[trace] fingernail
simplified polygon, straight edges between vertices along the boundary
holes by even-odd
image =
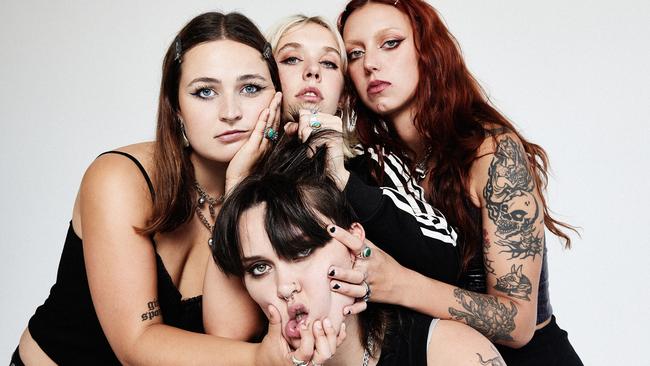
[[[314,327],[318,330],[322,330],[322,325],[320,321],[317,321],[314,323]]]
[[[340,285],[337,283],[335,283],[332,288],[336,290],[340,288]]]
[[[351,311],[349,308],[347,311],[347,315],[351,315]]]
[[[330,276],[334,276],[335,274],[335,270],[333,269],[332,268],[328,274]]]
[[[331,320],[330,322],[329,318],[327,318],[323,320],[323,326],[327,328],[330,328],[332,325]]]
[[[346,329],[346,325],[347,324],[343,323],[341,325],[341,330],[345,330]]]
[[[336,229],[336,227],[334,226],[330,226],[328,229],[330,233],[333,233],[331,234],[335,233]]]
[[[308,325],[307,322],[305,322],[300,325],[300,326],[302,330],[306,330],[308,329]]]

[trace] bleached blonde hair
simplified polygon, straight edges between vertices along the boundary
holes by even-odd
[[[274,57],[281,38],[288,32],[298,27],[304,26],[308,24],[315,24],[321,26],[329,31],[333,36],[336,41],[341,60],[341,65],[340,69],[345,80],[348,66],[347,54],[343,39],[335,25],[321,16],[308,16],[301,14],[297,14],[285,18],[278,22],[266,35],[267,41],[271,44]],[[355,146],[357,141],[355,137],[352,110],[350,106],[348,93],[344,86],[342,93],[342,102],[340,108],[341,117],[343,124],[343,136],[346,142],[345,154],[348,158],[356,155],[356,150],[350,147]]]

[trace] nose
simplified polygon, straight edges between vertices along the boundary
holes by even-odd
[[[224,97],[220,106],[219,115],[219,119],[223,122],[228,123],[232,123],[237,121],[242,118],[242,114],[239,102],[236,95],[232,94]]]
[[[370,74],[371,73],[379,70],[379,61],[377,56],[374,51],[370,50],[366,50],[365,54],[363,56],[363,63],[365,71]]]
[[[303,78],[304,80],[315,79],[316,81],[320,81],[321,75],[320,65],[318,62],[310,61],[306,61],[305,64],[305,68],[303,72]]]
[[[278,297],[288,302],[291,301],[294,294],[300,292],[301,289],[299,283],[296,281],[282,281],[278,286]]]

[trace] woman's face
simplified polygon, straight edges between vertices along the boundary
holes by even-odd
[[[330,319],[337,333],[344,319],[343,308],[353,303],[354,299],[331,291],[328,275],[330,266],[352,267],[353,258],[344,245],[334,239],[323,247],[302,253],[299,257],[289,261],[279,258],[273,249],[264,228],[265,203],[246,210],[242,215],[239,224],[244,269],[245,268],[244,282],[249,294],[266,313],[268,305],[273,305],[279,310],[282,320],[282,335],[294,349],[300,345],[300,325],[308,321],[310,325],[316,320]],[[357,225],[352,227],[353,233],[362,229]]]
[[[345,26],[343,36],[349,61],[348,71],[358,94],[364,104],[374,112],[378,114],[389,118],[403,111],[411,109],[419,80],[418,61],[418,55],[415,47],[413,31],[408,17],[393,6],[375,3],[370,3],[355,11],[350,15]]]
[[[283,109],[287,114],[300,108],[311,109],[317,109],[321,112],[331,114],[336,112],[343,89],[344,84],[341,57],[335,37],[328,29],[320,25],[312,23],[307,23],[290,29],[281,37],[275,51],[275,57],[278,63],[280,78],[283,90]],[[286,114],[285,118],[290,118]]]
[[[200,44],[187,51],[183,56],[181,67],[182,73],[179,85],[179,94],[180,116],[184,122],[186,134],[192,148],[198,155],[216,162],[228,163],[249,137],[262,110],[267,107],[275,92],[274,86],[266,63],[259,52],[252,47],[230,40],[219,40]]]

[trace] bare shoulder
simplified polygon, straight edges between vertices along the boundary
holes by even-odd
[[[446,320],[439,320],[431,334],[427,352],[428,366],[445,365],[492,365],[501,366],[505,364],[499,353],[491,342],[477,331],[466,325],[456,321]]]

